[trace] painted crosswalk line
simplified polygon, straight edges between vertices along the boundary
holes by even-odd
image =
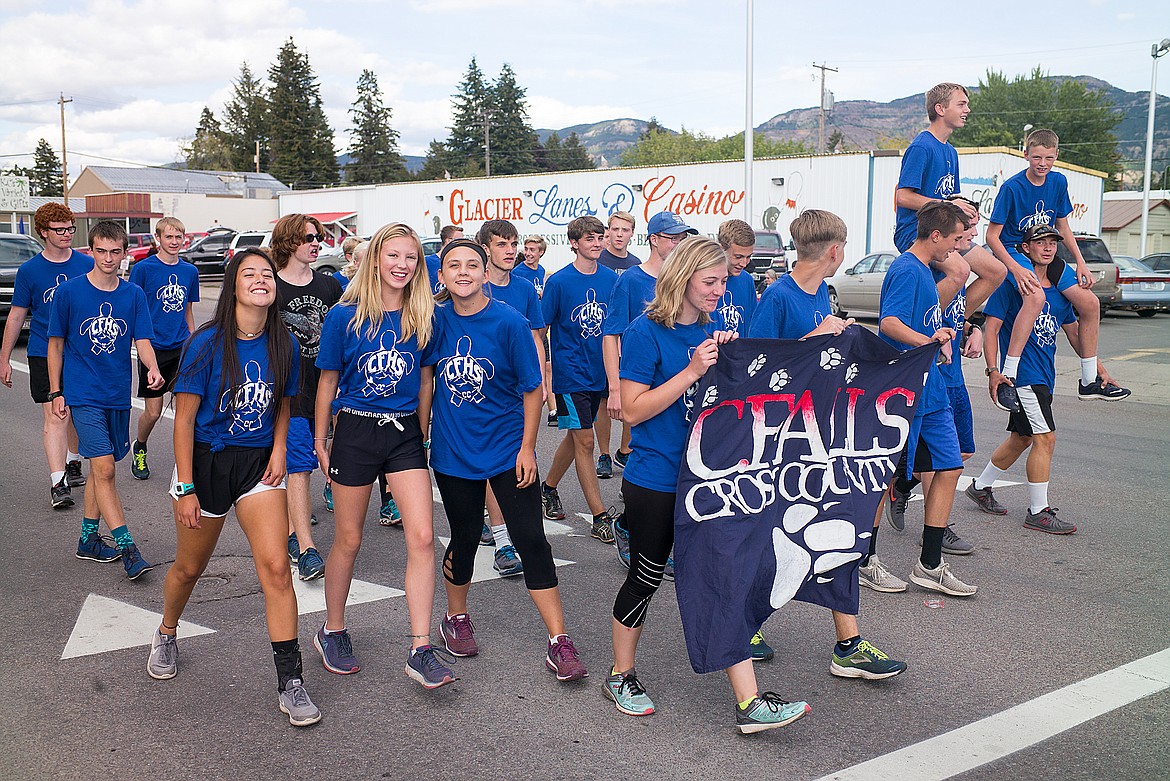
[[[110,598],[90,593],[84,602],[61,657],[62,660],[140,646],[149,646],[154,633],[162,619],[161,614]],[[184,620],[179,629],[180,638],[184,638],[213,633],[215,630]]]
[[[324,578],[304,582],[298,577],[296,565],[292,565],[293,575],[293,585],[297,598],[298,614],[303,615],[325,611]],[[356,579],[351,582],[349,594],[346,602],[347,606],[366,603],[404,596],[405,592],[399,589]]]
[[[494,569],[494,561],[495,547],[479,545],[477,549],[475,558],[474,571],[471,582],[480,582],[499,579],[504,579]],[[576,563],[570,560],[559,559],[554,557],[554,565],[558,567],[571,565]],[[438,539],[444,549],[449,544],[450,538],[440,537]]]

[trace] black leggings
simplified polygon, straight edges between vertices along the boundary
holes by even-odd
[[[538,479],[526,488],[518,488],[515,469],[511,468],[489,479],[492,489],[501,509],[510,536],[524,567],[525,585],[530,590],[542,590],[557,587],[558,580],[550,546],[544,532]],[[487,479],[474,480],[447,475],[434,471],[436,482],[441,494],[452,535],[444,557],[443,574],[447,581],[458,587],[469,583],[472,577],[476,552],[480,543]]]
[[[644,622],[649,602],[660,586],[673,543],[675,494],[647,489],[623,480],[622,491],[625,501],[625,526],[629,533],[630,551],[630,566],[627,576],[616,597],[612,616],[625,627],[639,628]]]

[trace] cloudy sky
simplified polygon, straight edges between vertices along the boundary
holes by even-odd
[[[375,70],[407,154],[423,154],[430,140],[447,136],[451,96],[473,55],[491,77],[508,61],[527,90],[533,126],[554,128],[621,117],[649,118],[718,135],[741,131],[744,119],[745,0],[276,0],[0,0],[0,166],[28,164],[39,137],[60,148],[58,93],[74,100],[65,107],[71,180],[84,164],[163,164],[177,160],[180,141],[191,135],[204,104],[219,114],[242,61],[264,75],[287,37],[310,55],[340,152],[348,145],[349,109],[362,68]],[[840,69],[827,80],[838,101],[854,99],[885,101],[921,91],[943,79],[974,85],[989,67],[1014,75],[1039,65],[1051,74],[1090,74],[1132,91],[1148,90],[1151,70],[1150,44],[1170,36],[1170,16],[1165,0],[1071,0],[1061,3],[988,1],[968,4],[965,18],[952,12],[965,4],[945,3],[934,7],[910,0],[813,2],[755,0],[755,125],[788,109],[818,105],[814,61]],[[1170,67],[1163,67],[1160,94],[1170,93]]]

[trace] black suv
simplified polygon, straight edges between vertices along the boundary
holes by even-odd
[[[7,233],[0,233],[0,319],[6,321],[11,308],[16,272],[21,265],[42,250],[42,246],[34,239],[26,235]],[[25,328],[29,325],[26,319]]]
[[[232,240],[236,236],[236,231],[226,230],[216,230],[198,240],[185,250],[180,253],[180,257],[196,266],[201,275],[223,274],[225,269],[227,252]]]

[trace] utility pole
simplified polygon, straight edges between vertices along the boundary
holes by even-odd
[[[260,141],[256,139],[255,144],[255,153],[254,157],[255,171],[257,174],[260,173]]]
[[[745,102],[744,164],[744,195],[745,217],[749,225],[754,225],[752,195],[752,174],[754,157],[753,94],[753,0],[747,0],[746,9],[746,31]]]
[[[485,154],[485,176],[491,177],[490,158],[490,121],[492,114],[490,109],[484,107],[481,111],[481,116],[483,117]]]
[[[59,93],[60,118],[61,126],[62,160],[62,174],[63,192],[62,201],[64,205],[68,206],[68,179],[67,166],[66,143],[65,117],[64,108],[66,103],[72,102],[72,99],[64,100],[63,93]]]
[[[820,99],[819,134],[819,142],[818,146],[819,152],[823,154],[825,150],[825,116],[826,112],[825,97],[825,71],[837,73],[839,69],[827,67],[824,63],[818,65],[813,62],[813,67],[821,70]]]

